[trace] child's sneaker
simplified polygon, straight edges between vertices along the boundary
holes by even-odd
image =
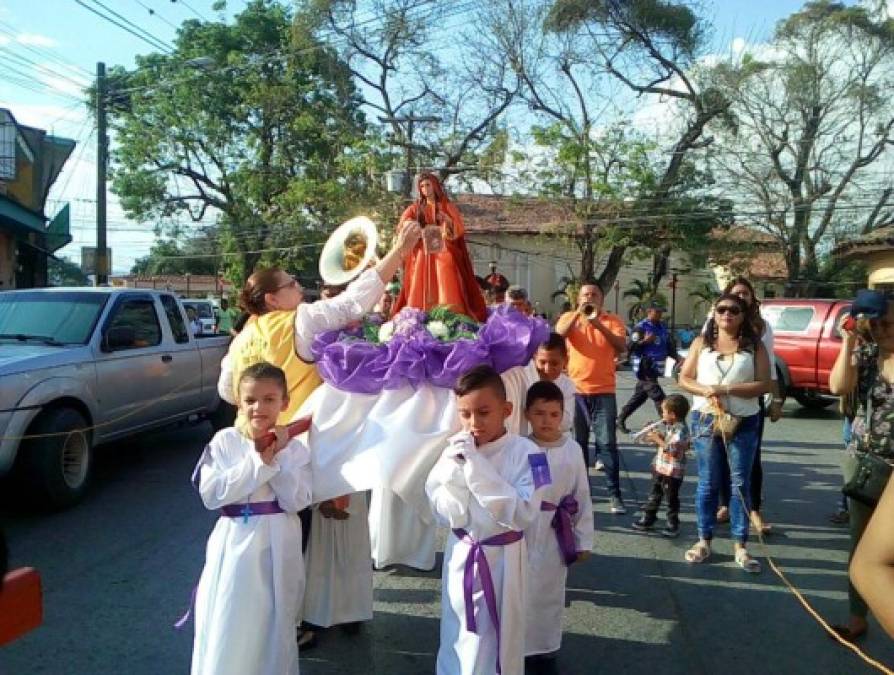
[[[678,536],[680,532],[679,524],[670,524],[669,522],[661,532],[662,536],[670,538],[674,538]]]
[[[654,524],[654,519],[649,519],[645,514],[631,524],[632,528],[639,531],[647,531],[652,529]]]

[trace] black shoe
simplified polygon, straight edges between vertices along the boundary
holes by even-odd
[[[360,633],[363,623],[364,622],[351,622],[340,625],[343,632],[349,635],[356,635]]]
[[[648,531],[652,529],[654,525],[654,520],[647,519],[646,517],[642,517],[632,523],[631,526],[634,529],[638,531]]]
[[[671,524],[669,522],[661,532],[661,535],[668,538],[674,538],[678,536],[680,532],[679,524]]]
[[[627,428],[626,423],[625,425],[626,420],[620,418],[617,422],[617,429],[626,435],[630,435],[632,432]]]

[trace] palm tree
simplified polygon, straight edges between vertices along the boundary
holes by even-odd
[[[693,308],[696,313],[701,313],[703,309],[706,315],[709,309],[719,294],[719,290],[709,282],[704,282],[689,293],[690,299],[694,300]]]
[[[654,302],[663,306],[667,306],[667,298],[663,293],[659,292],[649,283],[638,279],[633,281],[633,286],[623,292],[623,298],[633,298],[634,302],[628,310],[628,317],[632,324],[645,316],[648,306]]]

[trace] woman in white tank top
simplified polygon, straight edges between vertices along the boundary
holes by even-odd
[[[697,457],[699,478],[696,496],[696,507],[699,541],[685,553],[685,560],[694,563],[701,563],[710,556],[721,482],[724,478],[724,462],[729,461],[732,498],[730,506],[730,531],[734,542],[736,563],[744,570],[754,573],[760,572],[760,564],[748,554],[746,547],[749,525],[751,469],[757,447],[760,422],[759,397],[770,390],[769,360],[767,352],[750,322],[746,321],[747,306],[737,295],[724,294],[715,303],[705,333],[694,341],[681,371],[679,381],[681,387],[694,395],[692,421],[692,446]],[[741,418],[738,427],[731,437],[714,436],[714,413],[718,406],[726,412]]]

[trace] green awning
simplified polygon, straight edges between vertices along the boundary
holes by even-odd
[[[4,226],[17,232],[23,234],[27,234],[31,232],[46,233],[45,220],[42,216],[22,206],[5,196],[0,196],[0,226]]]
[[[50,222],[47,228],[46,245],[48,250],[54,252],[68,244],[72,241],[72,237],[70,233],[70,207],[67,202],[63,207],[53,218]]]

